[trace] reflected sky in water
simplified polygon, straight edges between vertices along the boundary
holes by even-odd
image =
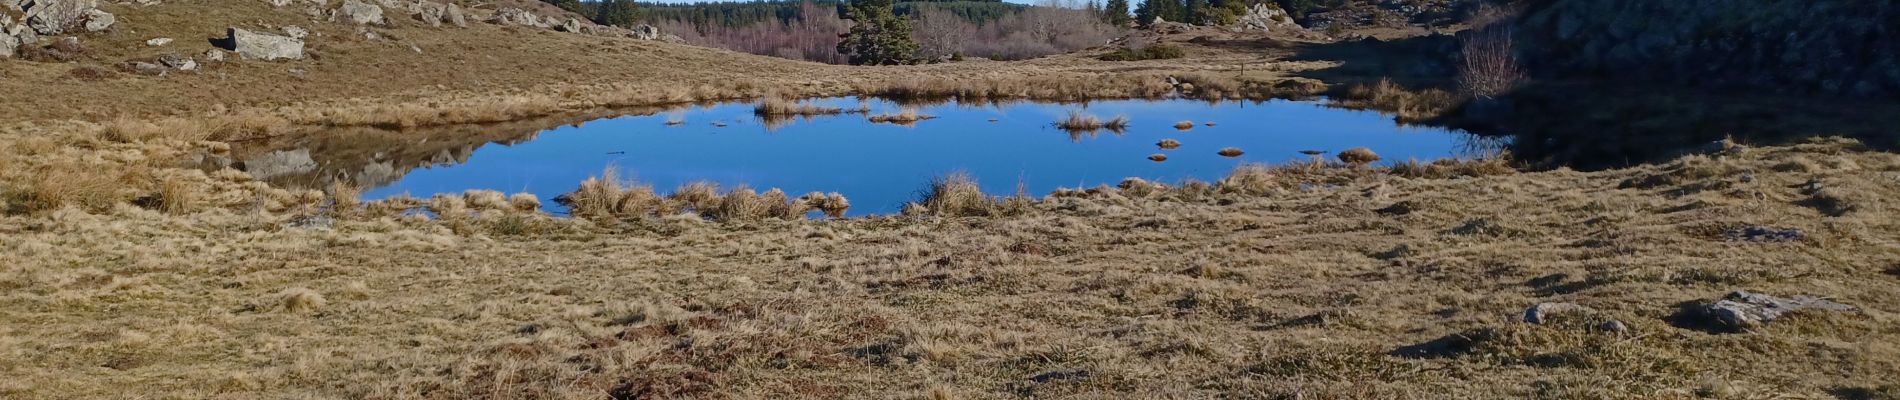
[[[477,148],[464,163],[413,170],[393,183],[367,191],[367,200],[406,193],[419,197],[477,189],[535,193],[546,201],[577,188],[578,183],[611,167],[664,193],[679,185],[696,180],[715,181],[726,187],[744,184],[761,191],[775,186],[794,196],[810,191],[841,192],[853,201],[852,215],[894,213],[933,177],[955,171],[968,172],[992,194],[1013,194],[1020,184],[1038,197],[1060,187],[1089,187],[1114,184],[1129,176],[1174,183],[1189,178],[1213,182],[1244,162],[1279,163],[1307,159],[1299,150],[1335,151],[1364,146],[1391,160],[1430,160],[1456,156],[1465,150],[1465,134],[1440,129],[1398,126],[1389,115],[1324,107],[1313,101],[1225,102],[1124,100],[1075,104],[1019,103],[983,106],[946,104],[916,107],[920,113],[937,117],[908,126],[869,123],[865,115],[824,116],[769,125],[754,116],[752,103],[732,103],[683,109],[655,115],[619,117],[548,129],[532,140],[512,145],[488,144]],[[1076,136],[1052,126],[1073,109],[1105,118],[1123,114],[1132,120],[1126,132]],[[872,101],[872,114],[902,109],[892,102]],[[856,99],[816,99],[817,103],[856,108]],[[1215,153],[1226,146],[1244,149],[1245,155],[1229,159]],[[1172,137],[1183,145],[1164,151],[1155,142]],[[1183,119],[1196,123],[1192,130],[1180,131],[1172,126]],[[1166,154],[1166,162],[1149,161],[1151,154]],[[548,201],[550,212],[564,212]]]

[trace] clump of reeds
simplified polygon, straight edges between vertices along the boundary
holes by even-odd
[[[1217,154],[1224,157],[1238,157],[1245,154],[1243,150],[1239,148],[1233,147],[1227,147],[1219,150]]]
[[[512,195],[508,198],[508,202],[511,208],[517,211],[528,212],[538,211],[541,207],[541,202],[537,196],[531,193],[527,193],[523,192]]]
[[[702,213],[712,219],[722,221],[752,221],[761,219],[768,214],[772,206],[763,201],[761,197],[753,190],[748,187],[741,186],[730,191],[720,198],[716,205],[709,209],[704,209]]]
[[[952,217],[973,216],[988,216],[993,214],[997,205],[995,199],[983,193],[977,182],[965,172],[956,172],[933,179],[925,190],[920,194],[918,203],[935,215]]]
[[[1173,127],[1178,130],[1191,130],[1196,125],[1191,121],[1184,120],[1176,123]]]
[[[169,177],[162,182],[157,197],[159,209],[168,214],[176,215],[189,213],[195,208],[198,202],[198,192],[185,181],[176,177]]]
[[[1168,160],[1168,156],[1164,154],[1154,154],[1147,157],[1150,160],[1156,162],[1162,162]]]
[[[1251,195],[1261,195],[1269,193],[1275,188],[1275,173],[1271,168],[1260,164],[1248,163],[1237,167],[1227,176],[1216,183],[1215,188],[1222,193],[1231,193]]]
[[[718,184],[706,181],[697,181],[688,183],[677,188],[666,199],[677,202],[690,207],[696,211],[706,211],[718,206],[721,199],[718,192]]]
[[[1071,111],[1068,117],[1055,124],[1057,128],[1073,131],[1088,131],[1105,129],[1118,131],[1127,129],[1128,120],[1124,115],[1105,120],[1095,116],[1084,114],[1079,111]]]
[[[498,191],[490,190],[469,190],[464,192],[464,200],[467,205],[477,210],[506,210],[512,207],[509,203],[506,195]]]
[[[755,114],[762,116],[808,116],[841,114],[845,112],[844,108],[827,106],[773,97],[768,97],[760,102],[755,108]]]
[[[806,202],[792,199],[783,191],[773,187],[760,195],[760,201],[767,205],[767,216],[787,220],[793,220],[803,218],[810,207]]]
[[[361,205],[361,190],[358,188],[342,180],[334,181],[330,186],[329,193],[331,200],[331,206],[334,211],[339,212],[351,212],[357,210]]]
[[[1170,150],[1179,148],[1182,144],[1180,142],[1174,139],[1165,139],[1155,143],[1159,148],[1164,149]]]
[[[1341,161],[1345,163],[1357,166],[1362,166],[1381,160],[1380,156],[1368,148],[1361,147],[1357,147],[1342,151],[1337,154],[1337,158]]]

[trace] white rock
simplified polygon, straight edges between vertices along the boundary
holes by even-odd
[[[250,32],[239,28],[229,28],[229,37],[223,45],[247,59],[273,60],[288,59],[302,59],[304,55],[302,41],[289,37]]]
[[[154,47],[167,45],[174,40],[171,38],[161,38],[149,39],[146,43],[149,46],[154,46]]]

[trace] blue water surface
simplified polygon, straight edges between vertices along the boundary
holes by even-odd
[[[1112,185],[1129,176],[1175,183],[1186,179],[1217,180],[1242,163],[1277,163],[1309,159],[1300,150],[1336,151],[1366,146],[1389,160],[1456,158],[1466,150],[1466,135],[1456,131],[1400,125],[1379,113],[1331,108],[1316,102],[1281,101],[1212,103],[1187,100],[1115,100],[1082,104],[1018,103],[976,106],[953,103],[915,107],[920,113],[937,117],[908,126],[869,123],[865,115],[845,114],[768,124],[753,114],[753,103],[732,103],[686,108],[662,114],[611,118],[553,128],[526,142],[510,145],[491,143],[477,148],[465,163],[416,169],[391,184],[367,191],[366,200],[406,194],[420,197],[478,189],[533,193],[546,200],[574,190],[578,183],[609,168],[664,193],[689,181],[714,181],[725,187],[779,188],[794,196],[813,191],[842,193],[852,200],[851,215],[883,214],[897,211],[934,177],[960,171],[975,177],[987,193],[1014,194],[1020,186],[1037,197],[1059,188]],[[1073,135],[1052,125],[1074,110],[1105,118],[1128,116],[1132,124],[1125,132]],[[852,109],[860,103],[856,98],[832,98],[812,101]],[[896,103],[872,100],[872,115],[901,109]],[[1223,147],[1243,148],[1245,155],[1231,158],[1216,154]],[[1162,150],[1155,143],[1170,138],[1182,143],[1178,149]],[[1194,128],[1184,131],[1172,127],[1179,121],[1194,121]],[[1149,161],[1152,154],[1166,154],[1165,162]],[[550,212],[565,211],[547,201]]]

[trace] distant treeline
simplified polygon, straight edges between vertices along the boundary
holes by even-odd
[[[644,20],[650,23],[665,21],[686,22],[699,27],[716,26],[732,28],[748,26],[766,21],[775,21],[782,24],[791,23],[802,17],[803,2],[787,0],[763,0],[748,2],[702,3],[638,3]],[[985,24],[1022,10],[1028,6],[1002,2],[998,0],[913,0],[897,2],[896,11],[897,16],[914,16],[921,3],[948,12],[976,24]],[[842,2],[838,0],[814,0],[812,4],[836,13]]]
[[[915,55],[921,63],[953,59],[967,56],[997,59],[1026,59],[1099,46],[1120,35],[1123,24],[1107,17],[1099,6],[1052,2],[1035,6],[1005,3],[998,0],[947,0],[895,2],[894,13],[915,28],[909,36],[919,46]],[[692,44],[763,55],[829,63],[848,63],[848,57],[837,50],[842,35],[853,25],[841,17],[841,0],[775,0],[738,3],[663,4],[639,3],[640,19]]]

